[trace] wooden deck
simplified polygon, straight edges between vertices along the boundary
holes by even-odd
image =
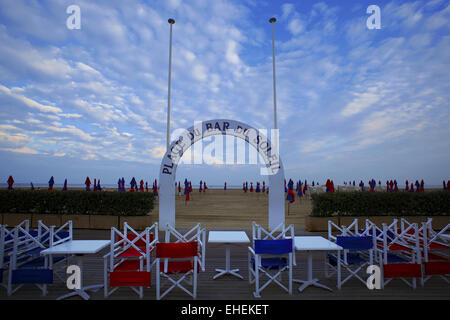
[[[370,290],[362,283],[355,279],[345,283],[341,290],[336,290],[336,276],[326,279],[324,275],[324,254],[315,254],[313,262],[313,270],[314,276],[321,279],[321,283],[333,288],[333,293],[320,288],[310,287],[301,293],[297,289],[299,284],[294,282],[294,290],[291,296],[275,285],[271,285],[262,291],[262,300],[268,299],[273,300],[323,300],[346,299],[350,300],[365,299],[385,299],[389,300],[396,299],[450,299],[450,286],[439,278],[431,279],[422,288],[418,282],[418,288],[414,290],[398,279],[393,280],[384,290]],[[231,265],[240,269],[240,273],[244,276],[244,281],[231,276],[226,276],[213,280],[215,269],[224,267],[225,261],[225,246],[220,244],[208,244],[206,254],[206,271],[199,274],[198,283],[198,300],[255,300],[252,294],[254,288],[248,284],[247,245],[234,245],[231,249]],[[0,287],[0,300],[7,300],[14,299],[29,300],[48,299],[52,300],[68,292],[65,283],[60,281],[50,286],[46,297],[42,297],[39,290],[34,285],[26,285],[9,298],[4,288]],[[85,269],[84,280],[85,285],[103,283],[103,264],[102,253],[94,256],[86,256],[84,265]],[[107,239],[111,236],[109,230],[74,230],[74,239]],[[296,253],[297,265],[294,269],[294,278],[301,279],[306,279],[306,256],[302,253]],[[140,299],[130,288],[121,288],[108,298],[108,300],[121,299]],[[163,299],[180,299],[189,301],[193,300],[178,288]],[[144,289],[144,299],[156,300],[154,274],[152,274],[152,287]],[[103,289],[91,294],[91,299],[104,300]],[[297,229],[295,235],[313,235]],[[82,298],[73,296],[73,300]],[[325,236],[325,234],[313,233],[319,235]],[[251,232],[247,231],[248,236]]]

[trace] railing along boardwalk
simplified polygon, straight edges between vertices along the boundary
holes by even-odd
[[[446,299],[450,299],[450,286],[438,278],[428,280],[423,288],[419,284],[417,289],[413,290],[398,279],[393,280],[384,290],[370,290],[362,283],[356,279],[352,279],[345,283],[341,290],[336,290],[336,276],[326,279],[324,275],[324,253],[315,254],[313,262],[313,275],[319,279],[324,284],[332,288],[333,292],[309,286],[303,293],[298,292],[298,283],[293,284],[294,291],[291,296],[278,287],[271,285],[262,291],[262,299],[255,299],[252,294],[254,288],[248,284],[247,245],[231,245],[231,266],[240,269],[240,274],[244,276],[244,281],[232,276],[223,276],[214,281],[215,269],[225,267],[225,246],[220,244],[208,244],[206,252],[206,271],[199,274],[198,283],[198,295],[197,300],[288,300],[306,300],[310,299],[321,300],[343,299],[347,300],[370,299]],[[39,289],[32,285],[27,285],[9,298],[5,289],[0,287],[0,300],[30,300],[47,299],[52,300],[68,292],[65,282],[56,280],[54,284],[49,286],[47,297],[41,297]],[[85,285],[103,283],[103,257],[104,251],[94,256],[86,255],[84,262],[85,273],[83,279]],[[74,239],[80,240],[85,239],[109,239],[111,233],[107,230],[88,230],[74,229]],[[297,264],[294,268],[294,278],[305,279],[307,263],[305,253],[296,253]],[[127,288],[121,288],[106,300],[127,299],[139,299],[135,293]],[[175,289],[164,299],[174,299],[192,301],[192,299],[179,289]],[[152,273],[152,287],[144,289],[144,299],[156,300],[155,277]],[[104,301],[103,290],[91,293],[91,299]],[[326,237],[325,233],[308,233],[296,230],[296,235],[320,235]],[[251,239],[251,232],[247,230],[247,234]],[[68,299],[81,299],[79,296]],[[245,225],[250,225],[250,222],[246,221]],[[163,239],[163,233],[159,239]]]

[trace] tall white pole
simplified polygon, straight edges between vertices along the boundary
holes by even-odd
[[[171,73],[172,53],[172,27],[176,20],[172,19],[168,19],[168,23],[170,24],[170,35],[169,56],[169,66],[168,87],[168,103],[167,124],[167,149],[169,148],[170,140],[170,108],[171,88]]]
[[[274,23],[276,22],[276,18],[272,17],[269,21],[272,25],[272,43],[273,63],[273,90],[274,110],[274,129],[277,129],[277,115],[276,96],[276,80],[275,61],[275,55],[274,36]]]

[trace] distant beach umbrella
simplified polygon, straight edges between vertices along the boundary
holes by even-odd
[[[255,191],[256,193],[260,193],[261,191],[260,187],[260,183],[258,182],[257,182]]]
[[[54,177],[52,175],[48,183],[49,185],[48,191],[49,190],[53,190],[54,181]]]
[[[192,184],[190,180],[189,183],[189,192],[192,192],[193,188],[192,190]]]
[[[228,183],[224,182],[224,190],[227,190],[227,184]]]
[[[284,179],[284,183],[285,193],[287,192],[286,181],[286,179]]]
[[[200,181],[199,192],[202,192],[203,188],[202,189],[203,183],[201,179]]]
[[[146,180],[145,185],[145,191],[148,192],[149,188],[148,187],[148,183]],[[175,182],[175,184],[176,184],[176,183]]]
[[[361,180],[359,184],[359,186],[361,189],[361,191],[364,191],[364,182]]]
[[[266,190],[265,181],[263,181],[262,193],[265,193]]]
[[[122,189],[121,182],[122,182],[120,178],[119,178],[117,183],[118,187],[118,190],[119,192],[123,190]]]
[[[409,183],[407,179],[405,182],[405,190],[408,191],[409,191]]]
[[[331,183],[331,188],[330,192],[333,193],[335,192],[334,182],[332,179],[331,181],[330,185]]]
[[[97,189],[98,191],[102,191],[101,182],[100,184],[100,179],[98,179]]]
[[[394,187],[393,191],[396,192],[398,192],[398,187],[397,182],[398,181],[394,180]]]
[[[409,192],[410,190],[410,192],[414,192],[414,187],[413,183],[411,183],[410,188]]]
[[[307,181],[306,179],[303,187],[303,193],[306,197],[306,191],[308,190],[308,186]]]
[[[13,188],[14,180],[12,176],[10,175],[7,181],[8,185],[8,190],[13,190]]]
[[[204,181],[203,184],[203,192],[206,192],[207,188],[208,190],[206,183],[206,181]]]
[[[67,177],[64,182],[64,185],[62,191],[67,191],[68,190],[67,183]]]
[[[450,188],[450,180],[448,180],[447,183],[447,189],[449,192]]]
[[[416,180],[415,185],[416,189],[415,192],[419,192],[420,190],[420,184],[418,180]]]
[[[139,191],[142,192],[144,191],[144,182],[142,178],[140,181],[140,184]]]
[[[326,192],[331,192],[331,183],[330,179],[327,179],[325,186],[326,186]]]
[[[291,203],[293,203],[295,200],[295,195],[293,191],[293,181],[290,179],[288,183],[288,188],[286,200],[287,200]]]
[[[253,192],[254,191],[253,186],[253,182],[250,182],[251,186],[250,188],[250,192]]]
[[[95,177],[94,179],[94,187],[93,191],[97,191],[97,182]]]
[[[91,183],[91,182],[88,176],[85,181],[86,189],[86,191],[91,191],[90,187]]]
[[[424,183],[423,178],[420,183],[420,191],[423,192],[424,190]]]
[[[179,180],[178,185],[178,193],[181,193],[181,184]]]
[[[447,190],[445,180],[443,180],[443,190]]]
[[[370,191],[374,192],[375,190],[376,183],[374,179],[373,179],[369,181]]]
[[[301,197],[303,196],[302,183],[300,180],[297,183],[298,187],[297,189],[297,193],[298,197],[302,198]]]
[[[389,189],[389,182],[387,179],[386,184],[386,190],[388,193]]]
[[[394,181],[390,180],[389,185],[389,191],[392,192],[393,190],[393,185],[394,187],[393,183],[393,182]]]
[[[313,180],[312,182],[312,186],[314,187],[315,186],[315,182]]]
[[[243,190],[245,194],[246,191],[245,182],[243,182]]]

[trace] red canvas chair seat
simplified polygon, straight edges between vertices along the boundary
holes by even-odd
[[[167,270],[166,274],[181,273],[185,273],[189,271],[194,269],[194,264],[190,261],[170,261],[167,266]],[[160,269],[164,271],[164,261],[160,261]],[[200,264],[197,269],[197,273],[200,272]]]
[[[140,270],[140,261],[138,260],[134,260],[126,260],[119,264],[114,270],[117,271],[135,271]],[[145,262],[144,260],[144,264],[145,266]]]
[[[421,269],[421,264],[413,263],[397,263],[393,264],[384,264],[383,267],[384,277],[387,278],[419,278],[422,276]]]
[[[143,288],[151,286],[151,269],[154,262],[151,261],[151,254],[158,240],[158,224],[156,223],[150,227],[147,227],[144,231],[139,233],[129,226],[125,221],[123,233],[115,228],[111,228],[111,239],[110,252],[104,256],[104,293],[105,299],[120,287],[128,287],[139,295],[143,299]],[[110,290],[109,287],[115,287]]]
[[[157,260],[156,265],[157,270],[156,275],[156,291],[157,299],[159,300],[169,293],[173,289],[176,287],[180,288],[194,298],[196,298],[197,282],[197,274],[200,268],[199,267],[198,248],[199,246],[197,241],[193,241],[189,242],[169,243],[156,243],[156,256]],[[161,277],[166,279],[173,285],[161,294]],[[187,276],[192,276],[192,291],[189,290],[182,285],[182,281],[186,280]],[[172,275],[178,275],[177,279],[170,276]]]
[[[425,262],[424,264],[425,274],[428,275],[446,275],[450,274],[450,262],[448,261],[432,261],[430,262]]]
[[[143,287],[141,286],[150,287],[151,285],[151,272],[143,271],[121,271],[117,272],[115,271],[110,273],[110,287],[124,287],[122,286],[136,287],[134,286]]]

